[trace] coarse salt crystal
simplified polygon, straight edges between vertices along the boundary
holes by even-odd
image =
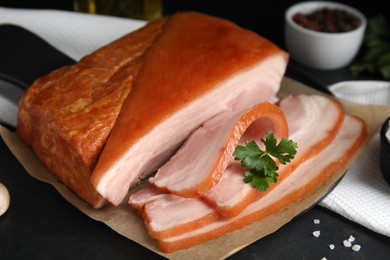
[[[320,231],[318,230],[313,232],[313,236],[318,237],[320,236]]]
[[[326,259],[328,258],[325,257],[321,258],[321,260],[328,260]]]
[[[357,244],[356,244],[352,246],[352,250],[356,252],[358,252],[361,248],[361,246]]]
[[[335,245],[334,244],[330,244],[329,247],[332,251],[335,247]]]
[[[320,224],[320,220],[319,219],[315,219],[313,220],[314,224]]]
[[[344,240],[343,243],[344,246],[347,247],[351,247],[352,245],[353,244],[349,241],[348,240]]]
[[[354,242],[355,241],[355,237],[351,235],[350,236],[348,239],[349,242]]]

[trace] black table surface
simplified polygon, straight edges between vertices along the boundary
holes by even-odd
[[[1,160],[0,181],[8,187],[11,195],[11,205],[7,213],[0,217],[0,259],[131,259],[135,258],[152,259],[159,259],[161,256],[119,235],[104,224],[91,219],[63,199],[54,188],[33,178],[28,174],[1,139],[0,144],[0,156]],[[390,259],[390,238],[380,235],[333,212],[315,205],[310,209],[304,212],[274,233],[257,241],[229,257],[231,259],[320,259],[324,256],[328,259]],[[60,66],[75,62],[33,34],[19,27],[8,25],[0,25],[0,77],[15,83],[25,89],[34,79]],[[288,67],[287,75],[322,91],[326,91],[326,86],[337,81],[351,79],[348,69],[329,71],[313,70],[291,62]],[[343,246],[342,242],[351,235],[356,236],[356,243],[363,247],[357,253]],[[211,8],[207,10],[189,5],[186,8],[218,15],[221,10]],[[177,1],[171,1],[172,6],[176,2],[176,8],[168,5],[164,12],[172,12],[181,8]],[[316,230],[321,230],[321,237],[315,238],[311,233]],[[335,249],[330,251],[329,244],[335,244]],[[314,218],[322,222],[317,225],[313,223]],[[257,31],[262,29],[250,28]],[[275,42],[279,41],[275,35]]]

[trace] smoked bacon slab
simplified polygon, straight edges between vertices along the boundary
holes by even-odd
[[[19,107],[17,131],[23,141],[32,148],[43,164],[77,195],[95,208],[100,208],[108,202],[117,205],[122,202],[131,187],[135,186],[142,179],[150,175],[168,160],[191,133],[209,119],[227,111],[239,113],[262,101],[274,101],[286,68],[289,54],[268,40],[227,20],[195,12],[180,12],[148,23],[143,27],[122,37],[84,57],[74,65],[60,68],[37,79],[24,94]]]
[[[151,174],[170,158],[187,137],[207,120],[217,115],[229,110],[235,113],[246,110],[260,102],[274,100],[284,74],[288,59],[288,54],[270,41],[227,20],[203,14],[191,12],[184,12],[173,15],[164,27],[163,31],[143,56],[142,66],[134,81],[132,90],[126,99],[91,177],[91,182],[101,195],[115,205],[120,204],[128,193],[129,189]]]

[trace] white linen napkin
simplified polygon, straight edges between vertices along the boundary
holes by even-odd
[[[320,203],[320,205],[333,211],[380,234],[390,236],[390,187],[381,174],[379,157],[380,151],[380,137],[378,132],[371,139],[366,150],[360,156],[348,171],[337,186]],[[332,85],[328,88],[336,97],[362,104],[373,104],[390,105],[390,83],[385,81],[344,81]]]
[[[104,16],[100,16],[63,11],[47,10],[31,10],[7,8],[0,7],[0,24],[13,24],[21,26],[39,36],[56,48],[73,59],[78,60],[85,55],[121,36],[144,25],[144,21]],[[379,137],[375,135],[367,151],[347,173],[338,186],[322,201],[320,205],[338,213],[345,217],[361,224],[379,233],[390,236],[390,188],[384,181],[380,174],[378,158]],[[352,97],[351,93],[345,95],[347,88],[340,88],[329,88],[335,91],[336,96],[347,98]],[[366,95],[362,92],[356,92],[357,88],[352,88],[357,84],[351,84],[352,93],[359,94],[365,101]],[[382,94],[389,96],[390,91],[387,87]],[[359,87],[359,91],[366,91],[367,87]],[[369,93],[374,89],[371,88]]]
[[[20,99],[24,92],[19,88],[17,88],[10,83],[1,79],[0,80],[0,123],[5,123],[10,126],[16,126],[17,122],[17,118],[18,104]]]
[[[78,60],[85,55],[121,36],[129,32],[137,29],[144,25],[145,21],[115,17],[100,15],[95,15],[57,10],[43,10],[6,8],[0,7],[0,24],[11,24],[18,25],[34,33],[42,38],[62,52],[75,60]]]

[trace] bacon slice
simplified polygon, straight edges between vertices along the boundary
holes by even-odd
[[[167,23],[163,31],[143,56],[143,65],[134,82],[133,89],[124,103],[113,129],[91,177],[91,182],[101,195],[115,205],[121,203],[131,187],[150,174],[166,162],[189,135],[206,121],[215,116],[229,110],[238,112],[246,110],[258,103],[275,98],[287,65],[288,54],[271,42],[253,32],[244,29],[226,20],[197,13],[185,12],[175,14]]]
[[[333,98],[317,95],[291,95],[284,98],[280,101],[280,108],[284,112],[289,128],[289,138],[298,143],[298,149],[294,159],[288,166],[280,165],[278,170],[279,176],[277,185],[290,175],[295,168],[303,162],[319,153],[323,149],[334,139],[344,119],[344,114],[341,103]],[[264,194],[248,185],[243,185],[243,168],[239,165],[235,165],[229,167],[224,173],[220,182],[204,194],[203,199],[212,205],[223,215],[228,217],[232,217],[236,215],[244,209],[248,205],[256,199],[260,198]],[[262,134],[253,136],[255,140],[260,140]],[[271,184],[269,190],[274,188],[277,184]],[[322,112],[326,110],[326,114]]]
[[[144,207],[147,203],[157,199],[162,196],[164,196],[167,194],[152,186],[148,185],[144,187],[137,191],[132,193],[129,197],[128,204],[137,210],[141,212],[144,208]]]
[[[255,189],[248,183],[243,182],[245,170],[242,166],[240,162],[233,162],[225,171],[222,176],[219,183],[204,194],[201,198],[212,206],[225,217],[232,217],[238,214],[251,203],[257,199],[262,193],[256,189]]]
[[[228,233],[262,219],[281,210],[288,205],[300,200],[319,187],[327,179],[334,174],[346,167],[348,163],[358,152],[367,139],[368,135],[365,123],[358,118],[346,114],[343,124],[334,141],[318,154],[303,163],[293,171],[294,172],[272,190],[268,192],[260,199],[252,203],[239,214],[236,217],[220,219],[202,227],[186,233],[176,236],[159,240],[158,243],[160,250],[167,253],[186,248],[206,241]]]
[[[144,205],[143,214],[148,232],[154,239],[163,239],[185,233],[204,226],[213,222],[221,218],[221,214],[208,204],[198,198],[186,198],[171,194],[164,194],[153,200],[152,200]]]
[[[128,201],[129,205],[138,210],[138,214],[143,217],[147,229],[150,236],[156,239],[162,239],[182,234],[211,223],[222,217],[223,216],[208,204],[199,198],[186,198],[172,194],[165,193],[153,186],[149,185],[131,194]]]
[[[265,135],[267,131],[273,131],[277,139],[288,136],[288,127],[283,113],[276,105],[266,102],[257,105],[245,112],[237,116],[230,116],[230,113],[225,113],[214,118],[208,121],[201,127],[196,130],[186,141],[176,154],[165,164],[160,168],[155,176],[150,178],[149,182],[162,190],[184,197],[198,197],[202,195],[218,183],[221,176],[231,160],[234,151],[239,142],[243,143],[247,140],[252,139],[260,141]]]
[[[335,136],[343,122],[344,116],[342,105],[340,102],[332,97],[316,95],[290,95],[281,100],[280,105],[280,109],[285,113],[288,123],[290,133],[289,138],[298,142],[298,153],[301,149],[305,154],[297,154],[299,159],[294,161],[294,163],[299,163],[299,160],[303,160],[316,154],[330,143],[335,137]]]

